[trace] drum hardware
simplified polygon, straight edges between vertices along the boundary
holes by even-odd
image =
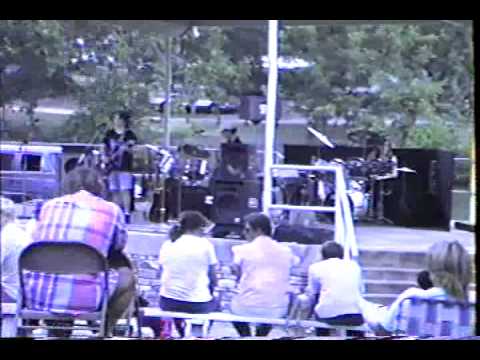
[[[208,160],[210,157],[210,153],[206,150],[200,148],[200,147],[193,145],[186,144],[180,147],[179,148],[179,152],[185,156],[186,156],[199,159],[203,159]]]
[[[146,148],[152,151],[157,156],[154,160],[155,168],[155,185],[153,193],[152,205],[149,214],[149,221],[156,223],[163,223],[167,222],[166,195],[166,190],[165,181],[171,170],[175,162],[175,160],[171,153],[164,149],[160,149],[151,145],[146,145]]]
[[[209,173],[209,166],[210,153],[206,150],[194,145],[185,144],[179,148],[179,153],[181,156],[180,165],[180,176],[184,184],[190,186],[202,185],[202,183],[206,181]]]

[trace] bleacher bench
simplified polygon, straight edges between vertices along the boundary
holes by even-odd
[[[370,331],[368,327],[364,325],[360,326],[333,326],[319,321],[311,320],[290,320],[287,318],[274,319],[276,318],[266,318],[241,316],[229,313],[215,312],[204,314],[195,314],[165,311],[159,308],[153,307],[148,307],[140,309],[142,318],[156,318],[160,319],[171,318],[180,318],[186,320],[185,337],[192,337],[192,324],[202,324],[202,337],[208,337],[209,321],[228,322],[241,322],[257,324],[267,324],[275,326],[284,326],[287,330],[294,328],[308,329],[313,327],[318,328],[325,328],[335,330],[339,336],[345,337],[348,330],[353,330],[366,332]]]

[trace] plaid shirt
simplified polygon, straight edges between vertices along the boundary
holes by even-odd
[[[33,242],[46,241],[62,241],[81,242],[94,247],[106,257],[111,246],[122,237],[126,237],[126,230],[123,213],[116,204],[108,202],[85,191],[79,192],[50,200],[43,205],[37,227],[33,235]],[[28,309],[71,314],[94,311],[98,309],[101,299],[101,275],[57,275],[24,271],[25,303]]]
[[[396,318],[396,323],[397,333],[403,333],[410,336],[429,337],[440,337],[444,336],[460,338],[458,337],[472,336],[474,331],[475,305],[458,301],[431,299],[424,299],[417,297],[412,297],[403,300],[399,306],[399,312]]]

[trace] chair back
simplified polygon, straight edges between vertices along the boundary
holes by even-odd
[[[428,337],[449,337],[458,338],[468,336],[472,336],[474,331],[475,309],[475,304],[466,302],[448,300],[426,299],[415,297],[411,297],[403,300],[400,304],[395,326],[397,335],[405,334],[409,336]]]
[[[108,264],[106,258],[98,250],[91,246],[83,243],[50,241],[48,242],[37,242],[30,245],[22,251],[19,260],[19,271],[26,270],[34,272],[41,272],[55,274],[92,274],[106,272],[108,271]]]

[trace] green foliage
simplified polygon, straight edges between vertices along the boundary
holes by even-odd
[[[468,129],[464,126],[460,126],[454,127],[445,123],[444,121],[438,119],[424,127],[417,127],[409,134],[409,138],[407,140],[407,146],[417,148],[436,149],[440,149],[455,152],[457,155],[462,156],[469,157],[469,144]]]
[[[417,119],[426,118],[433,122],[438,118],[445,118],[471,126],[473,119],[472,109],[473,98],[471,69],[471,28],[455,28],[447,24],[442,25],[416,26],[408,25],[332,27],[303,27],[287,28],[282,38],[284,54],[291,56],[299,56],[316,64],[310,68],[300,72],[285,74],[282,79],[282,88],[286,96],[294,99],[298,110],[317,123],[321,117],[324,124],[331,114],[322,110],[328,105],[335,107],[335,115],[345,117],[350,128],[365,128],[382,132],[392,137],[396,146],[405,146],[410,133],[415,130]],[[352,96],[350,89],[373,86],[380,88],[376,94],[365,96]],[[441,128],[444,123],[438,122],[433,128]],[[434,136],[440,131],[434,130],[430,136]]]
[[[289,27],[281,31],[280,56],[301,58],[313,64],[310,68],[280,74],[281,97],[294,100],[297,111],[308,117],[316,127],[325,129],[331,117],[345,117],[349,129],[365,128],[391,136],[396,146],[439,147],[464,152],[468,145],[467,138],[473,123],[473,51],[471,26],[432,25],[344,26],[315,26]],[[39,99],[69,94],[80,104],[81,111],[72,118],[61,137],[67,140],[85,141],[91,138],[99,124],[107,122],[111,113],[124,108],[133,112],[134,127],[144,128],[149,138],[157,140],[161,133],[161,123],[151,123],[147,116],[151,114],[149,99],[151,93],[161,94],[165,85],[166,39],[161,36],[125,30],[118,26],[93,25],[80,32],[70,33],[70,22],[51,20],[5,20],[0,23],[0,105],[19,100],[27,102],[32,110]],[[173,82],[182,86],[172,105],[172,113],[185,115],[184,105],[205,97],[218,102],[229,101],[231,96],[258,93],[267,82],[266,70],[262,68],[262,56],[267,55],[267,28],[200,28],[200,37],[195,37],[189,32],[172,40]],[[79,50],[72,46],[73,36],[82,36],[97,55],[109,55],[115,58],[115,66],[84,65],[72,68],[68,62]],[[353,96],[352,89],[374,86],[380,89],[374,94]],[[115,47],[104,48],[104,40],[108,37],[114,38]],[[178,129],[178,137],[188,137],[192,130]],[[417,127],[418,119],[427,119],[431,123],[425,127]],[[13,65],[22,70],[10,73]]]
[[[132,127],[138,126],[141,119],[152,112],[149,101],[150,93],[162,85],[164,73],[163,69],[165,61],[161,48],[164,44],[159,40],[151,36],[142,35],[137,32],[112,32],[107,33],[97,33],[95,37],[90,39],[90,48],[100,56],[107,54],[115,59],[115,66],[84,66],[72,73],[79,85],[76,89],[75,96],[82,110],[70,118],[70,123],[66,136],[74,137],[76,141],[85,141],[92,135],[92,131],[97,125],[109,122],[112,113],[121,110],[129,110],[132,115]],[[104,40],[107,36],[113,37],[116,45],[105,52],[102,47]],[[75,49],[70,48],[70,56],[75,56]],[[144,63],[148,63],[148,70],[145,70]]]
[[[64,33],[63,28],[59,22],[54,20],[1,20],[0,25],[0,106],[16,100],[21,100],[27,102],[31,108],[35,107],[38,100],[42,98],[59,96],[67,93],[70,83],[64,75],[65,64],[64,57]]]

